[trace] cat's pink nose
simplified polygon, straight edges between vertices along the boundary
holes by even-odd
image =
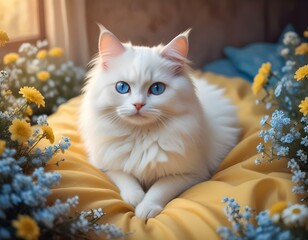
[[[146,104],[140,103],[136,103],[134,104],[133,104],[138,111]]]

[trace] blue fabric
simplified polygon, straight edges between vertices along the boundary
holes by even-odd
[[[240,77],[244,79],[248,80],[251,78],[246,74],[242,73],[236,69],[229,59],[221,59],[212,62],[204,66],[203,70],[206,71],[212,72],[223,75],[229,77]]]
[[[282,32],[277,43],[276,44],[263,42],[255,43],[250,44],[242,48],[228,47],[224,48],[224,54],[226,55],[227,59],[218,60],[206,65],[203,69],[206,71],[209,71],[231,77],[241,77],[251,82],[252,82],[254,77],[257,73],[262,63],[271,62],[272,66],[272,71],[279,75],[281,74],[281,69],[284,64],[284,59],[280,55],[280,51],[283,46],[283,38],[285,33],[289,31],[294,31],[294,27],[291,25],[287,25]]]
[[[272,64],[272,71],[277,74],[281,74],[281,69],[284,65],[284,59],[280,55],[280,45],[276,44],[266,43],[254,43],[242,48],[227,47],[223,50],[225,54],[232,63],[232,64],[236,66],[237,70],[244,73],[248,75],[251,81],[257,73],[262,63],[269,62]]]

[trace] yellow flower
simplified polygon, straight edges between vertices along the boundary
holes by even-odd
[[[47,140],[49,140],[51,144],[53,144],[55,140],[54,134],[52,129],[51,127],[47,125],[44,125],[41,127],[45,136]]]
[[[2,30],[0,30],[0,47],[2,47],[6,45],[9,40],[9,38],[6,32]]]
[[[43,60],[44,59],[47,57],[47,50],[43,50],[45,49],[38,51],[37,56],[36,54],[36,58]]]
[[[308,43],[302,43],[297,47],[295,49],[295,54],[297,55],[301,55],[308,54]]]
[[[38,80],[43,81],[43,82],[48,80],[50,77],[50,73],[47,71],[41,71],[37,73],[36,76]]]
[[[268,63],[263,63],[261,67],[260,66],[259,71],[258,73],[260,74],[264,74],[266,78],[267,77],[270,75],[271,65],[271,63],[267,62]]]
[[[306,65],[305,65],[299,68],[295,73],[294,78],[298,81],[302,80],[303,79],[308,76],[308,64]]]
[[[9,132],[11,133],[11,140],[16,141],[17,141],[20,143],[26,142],[30,137],[32,133],[32,131],[31,127],[29,123],[23,120],[18,119],[14,119],[12,122],[12,124],[9,128]]]
[[[271,72],[271,63],[267,62],[268,63],[263,63],[260,68],[259,67],[258,73],[254,78],[254,80],[252,86],[252,90],[254,94],[256,94],[260,92],[262,88],[266,85],[268,78]]]
[[[63,54],[63,50],[61,48],[57,47],[50,49],[49,52],[49,56],[54,57],[61,57]]]
[[[303,113],[304,116],[306,116],[308,112],[308,97],[307,97],[303,100],[302,100],[300,105],[299,106],[300,110],[298,110],[302,113]]]
[[[35,103],[39,108],[41,106],[45,107],[45,103],[44,98],[42,95],[38,90],[33,87],[22,87],[19,91],[19,93],[23,95],[23,96],[27,101],[31,103],[31,102]]]
[[[270,212],[270,216],[274,215],[275,214],[281,214],[284,209],[288,207],[288,203],[284,201],[279,201],[277,202],[273,205],[272,206],[269,210]]]
[[[33,112],[33,108],[32,110],[31,106],[27,106],[26,111],[25,110],[26,115],[31,116],[32,116]]]
[[[12,94],[12,91],[9,89],[5,91],[5,96],[8,96]]]
[[[308,38],[308,30],[305,30],[303,34],[304,36],[304,37]]]
[[[35,240],[39,238],[40,233],[40,229],[37,223],[34,219],[29,216],[25,215],[19,215],[17,220],[12,221],[12,224],[15,229],[16,229],[16,233],[17,237],[27,240]]]
[[[253,94],[258,94],[267,82],[267,79],[265,75],[260,73],[258,74],[254,77],[253,85],[252,83],[252,88]]]
[[[0,156],[1,156],[5,148],[6,144],[7,143],[3,140],[0,140]]]
[[[13,53],[6,54],[3,58],[3,63],[6,65],[11,64],[16,62],[16,61],[19,57],[19,55],[18,54],[13,52]]]

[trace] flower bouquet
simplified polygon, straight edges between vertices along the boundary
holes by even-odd
[[[285,44],[281,50],[281,54],[285,59],[285,65],[282,69],[282,74],[271,71],[271,63],[263,63],[254,79],[252,86],[252,92],[262,97],[257,103],[264,103],[267,109],[273,113],[263,117],[260,122],[261,130],[259,136],[264,139],[256,148],[258,153],[260,153],[260,157],[255,160],[255,164],[261,164],[270,163],[277,160],[286,161],[289,168],[292,174],[292,180],[295,184],[291,191],[295,194],[298,194],[303,203],[301,204],[296,203],[278,202],[269,209],[258,213],[255,219],[258,225],[252,224],[253,211],[249,207],[245,207],[244,212],[240,212],[240,207],[233,198],[226,198],[222,200],[226,205],[225,211],[229,221],[232,223],[232,229],[225,227],[218,228],[218,232],[223,239],[305,239],[308,234],[308,147],[308,97],[307,93],[308,87],[308,43],[301,41],[299,36],[294,32],[287,32],[284,36],[283,43]],[[304,37],[308,38],[308,31],[304,31]]]
[[[64,61],[63,56],[63,50],[57,47],[48,49],[48,43],[45,39],[44,41],[38,41],[36,45],[33,45],[29,43],[23,43],[19,48],[17,53],[13,52],[5,55],[2,62],[4,66],[4,70],[8,73],[8,78],[7,83],[13,95],[18,98],[19,88],[26,86],[32,86],[39,90],[45,97],[46,106],[43,110],[38,108],[34,108],[34,114],[38,115],[43,113],[48,115],[55,111],[60,104],[65,102],[69,99],[79,94],[85,73],[84,69],[81,68],[74,65],[73,61]]]
[[[19,83],[17,76],[26,79],[23,84],[30,79],[14,71],[24,71],[16,67],[12,67],[8,73],[4,71],[0,71],[0,239],[23,239],[27,240],[40,239],[87,239],[90,233],[103,234],[107,238],[123,238],[124,234],[116,226],[109,224],[99,224],[98,222],[103,215],[102,209],[97,209],[72,213],[72,209],[78,204],[78,196],[74,196],[65,201],[57,200],[52,204],[47,204],[47,199],[52,193],[51,188],[59,183],[61,176],[58,172],[45,172],[45,167],[49,164],[49,160],[56,154],[63,153],[70,147],[70,141],[68,137],[64,137],[56,144],[52,128],[48,124],[46,115],[37,116],[37,125],[31,127],[30,118],[34,107],[40,109],[48,104],[40,91],[33,87],[23,86]],[[0,31],[0,46],[4,45],[8,38],[5,32]],[[31,61],[25,58],[21,64],[26,67],[33,60],[30,55]],[[22,86],[17,93],[18,97],[13,93],[17,86]],[[46,141],[51,144],[44,144],[45,147],[39,147],[41,141]],[[11,90],[12,82],[14,82],[14,88]],[[54,164],[59,165],[62,160]]]

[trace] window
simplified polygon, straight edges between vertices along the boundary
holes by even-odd
[[[0,0],[0,28],[8,33],[10,40],[9,44],[5,48],[5,52],[10,51],[16,51],[22,42],[26,42],[35,43],[39,39],[45,39],[44,20],[44,13],[43,0]]]

